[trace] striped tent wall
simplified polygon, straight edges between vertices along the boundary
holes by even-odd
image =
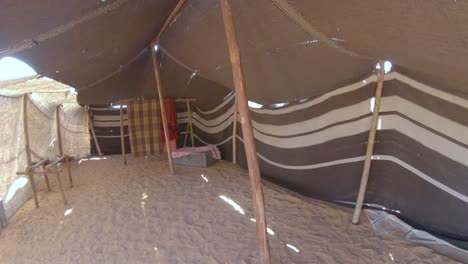
[[[105,105],[93,105],[89,107],[92,124],[102,152],[105,155],[118,154],[122,154],[120,135],[120,110],[117,106]],[[126,106],[123,110],[124,126],[125,144],[126,154],[131,153],[128,131],[128,119]],[[93,140],[91,141],[92,147],[92,154],[97,155],[96,147]]]
[[[390,72],[385,77],[376,141],[365,203],[379,205],[402,218],[412,225],[429,231],[467,249],[468,229],[466,218],[468,211],[468,117],[468,100],[426,85],[396,72]],[[258,109],[251,109],[255,137],[262,176],[293,190],[309,196],[329,201],[353,205],[357,197],[373,107],[377,76],[373,75],[367,78],[312,99],[301,100],[291,104],[278,104]],[[232,160],[233,95],[218,106],[208,111],[197,109],[193,115],[194,130],[198,145],[213,144],[219,146],[225,160]],[[240,123],[236,137],[238,163],[246,167],[245,153],[243,147]],[[186,122],[186,114],[180,113],[180,123]]]

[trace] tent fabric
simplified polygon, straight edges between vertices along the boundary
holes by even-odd
[[[118,154],[122,153],[121,143],[120,118],[120,110],[118,107],[109,105],[89,105],[89,111],[95,134],[96,135],[101,152],[105,155]],[[127,108],[123,107],[124,140],[125,148],[127,154],[131,152],[128,129]],[[94,140],[92,140],[92,150],[94,155],[99,155]]]
[[[464,118],[468,113],[468,103],[466,99],[443,92],[396,72],[390,72],[385,77],[377,134],[365,202],[378,204],[399,212],[414,223],[431,232],[462,241],[468,239],[468,230],[464,224],[468,208],[468,183],[464,176],[468,168],[468,142],[465,136],[468,132],[468,121]],[[363,166],[377,77],[372,75],[358,82],[339,87],[329,93],[297,103],[265,108],[251,109],[256,143],[262,176],[308,196],[335,202],[355,203]],[[225,159],[232,160],[233,95],[211,111],[196,109],[193,122],[197,145],[216,145],[221,151]],[[246,163],[240,130],[236,139],[238,146],[236,160],[245,167]],[[182,124],[185,114],[179,113]]]
[[[134,157],[156,155],[160,153],[161,147],[161,134],[160,107],[157,99],[144,99],[142,100],[136,100],[128,103],[127,107],[130,141],[132,152]]]
[[[430,231],[461,240],[468,238],[468,230],[464,222],[467,212],[467,141],[468,68],[464,65],[468,58],[467,40],[468,2],[462,1],[417,0],[413,1],[355,0],[346,1],[290,0],[232,0],[233,9],[249,100],[261,109],[251,109],[262,175],[306,195],[332,201],[354,201],[358,188],[370,119],[376,78],[373,74],[377,58],[392,61],[395,71],[386,76],[379,126],[366,201],[398,210],[408,219]],[[107,104],[133,98],[157,98],[151,53],[150,41],[159,30],[178,0],[128,0],[84,1],[33,3],[21,1],[5,1],[0,12],[0,57],[13,56],[26,62],[39,73],[76,87],[80,104]],[[158,50],[164,93],[168,97],[193,97],[198,110],[194,114],[194,128],[198,144],[217,144],[226,159],[231,159],[232,115],[232,77],[219,0],[188,0],[171,22],[158,43]],[[15,111],[9,118],[15,118],[12,131],[21,133],[21,112]],[[238,131],[238,161],[245,166],[241,135]],[[18,109],[21,102],[18,98],[4,103]],[[15,159],[23,152],[19,151],[7,156]],[[16,146],[23,146],[21,140],[15,138]]]
[[[233,4],[245,67],[249,96],[252,100],[265,104],[314,97],[369,74],[375,61],[370,59],[360,59],[338,51],[328,44],[333,43],[341,49],[370,58],[382,58],[390,60],[400,67],[407,75],[430,84],[435,88],[449,90],[460,96],[464,96],[468,82],[466,71],[462,64],[467,58],[465,43],[468,34],[465,29],[467,4],[461,1],[451,2],[434,0],[413,2],[403,1],[326,1],[297,0],[293,1],[253,1],[235,0]],[[151,38],[156,35],[164,20],[176,4],[176,0],[140,1],[117,0],[112,1],[74,1],[66,6],[60,3],[25,3],[10,1],[2,5],[2,36],[6,36],[0,44],[0,56],[15,56],[30,64],[41,74],[66,83],[78,89],[100,88],[95,96],[109,97],[113,90],[138,89],[142,86],[129,87],[128,83],[139,79],[136,74],[147,68],[132,63],[147,46]],[[232,84],[218,1],[214,0],[204,1],[194,0],[188,2],[171,23],[161,40],[161,46],[202,76],[223,86],[232,88]],[[322,34],[311,35],[278,6],[280,2],[285,3]],[[26,43],[29,48],[13,52]],[[149,82],[144,87],[150,91]],[[128,80],[121,83],[112,80]],[[149,61],[149,51],[145,55]]]
[[[99,2],[99,8],[105,10],[98,16],[71,25],[52,38],[39,41],[30,48],[11,54],[8,49],[19,44],[18,42],[12,42],[5,46],[6,51],[2,52],[0,56],[13,56],[27,63],[41,74],[67,84],[78,89],[87,87],[113,74],[119,75],[119,72],[143,50],[160,29],[167,15],[175,5],[177,1],[173,0],[163,1],[155,1],[143,0],[137,1],[117,0],[111,1]],[[90,5],[88,0],[81,3],[81,12],[75,17],[70,15],[68,20],[65,24],[75,19],[79,21],[81,17],[85,17],[100,11],[95,8],[86,9],[85,7]],[[54,20],[54,12],[60,13],[65,5],[58,4],[48,10],[48,20]],[[46,32],[63,24],[50,26]],[[24,39],[36,39],[33,34]],[[17,27],[23,24],[16,18]],[[4,17],[11,17],[11,14],[15,14],[15,10],[10,14]],[[17,7],[17,14],[22,9]],[[51,64],[50,58],[54,58]]]
[[[59,109],[60,131],[65,155],[80,157],[88,156],[90,152],[89,147],[90,140],[85,109],[76,103],[76,95],[65,85],[49,79],[38,78],[15,82],[0,82],[0,103],[2,107],[0,114],[3,122],[8,129],[4,129],[1,139],[2,147],[0,154],[0,200],[2,200],[7,218],[11,217],[32,195],[28,183],[27,176],[17,176],[16,172],[25,170],[28,165],[25,148],[24,123],[24,108],[27,112],[27,122],[32,162],[45,158],[52,160],[59,156],[57,136],[57,106]],[[36,181],[40,181],[40,177],[36,177]]]
[[[457,260],[464,263],[468,262],[468,251],[464,250],[452,245],[451,244],[424,231],[419,230],[412,227],[394,215],[389,214],[383,211],[380,211],[367,209],[365,210],[369,220],[373,226],[379,233],[388,234],[405,239],[405,240],[421,244],[433,249],[437,252],[440,252]]]

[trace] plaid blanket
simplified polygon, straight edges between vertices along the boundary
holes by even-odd
[[[129,133],[131,149],[134,157],[159,154],[161,150],[161,132],[160,109],[159,103],[157,99],[144,99],[137,101],[133,101],[127,105],[128,123]]]

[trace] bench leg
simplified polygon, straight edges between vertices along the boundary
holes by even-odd
[[[29,173],[28,174],[29,180],[32,191],[35,204],[36,208],[39,208],[39,204],[36,191],[36,188],[33,175]]]
[[[67,205],[67,201],[65,195],[62,184],[60,177],[60,173],[59,172],[55,172],[55,173],[57,177],[57,181],[61,192],[62,198],[63,201],[65,205]]]
[[[48,175],[47,173],[44,173],[46,183],[48,191],[51,191],[50,183],[49,180]],[[46,170],[45,165],[42,165],[42,170],[45,172],[46,172]]]
[[[69,157],[67,157],[66,160],[67,172],[70,183],[70,185],[73,189],[73,181],[71,171],[71,166]]]

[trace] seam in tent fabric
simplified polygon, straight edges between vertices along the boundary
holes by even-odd
[[[58,36],[69,31],[78,25],[85,23],[92,20],[117,8],[130,1],[128,0],[117,0],[117,1],[88,13],[69,22],[58,26],[44,33],[38,35],[28,40],[25,40],[19,43],[17,43],[4,50],[0,51],[0,56],[4,56],[9,55],[23,51],[32,48],[42,42]]]
[[[376,60],[377,58],[372,57],[356,53],[356,52],[347,49],[343,47],[338,45],[332,40],[325,35],[316,28],[308,21],[293,7],[285,0],[272,0],[277,7],[287,16],[298,26],[307,33],[312,36],[316,37],[325,44],[339,52],[347,55],[364,59],[369,59]]]

